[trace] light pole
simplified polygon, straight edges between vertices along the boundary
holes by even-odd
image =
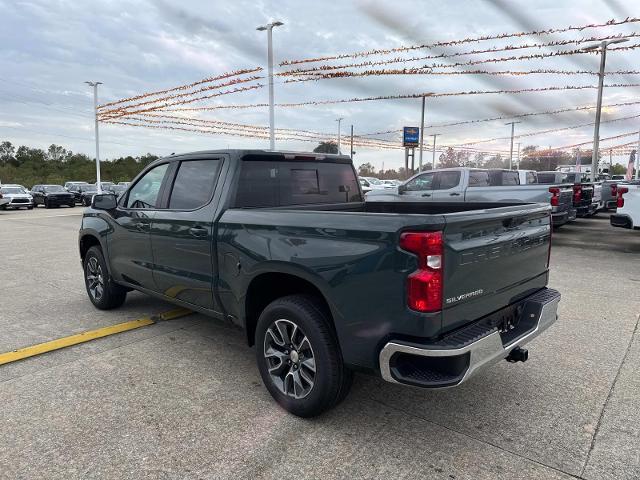
[[[419,145],[419,171],[422,171],[423,159],[423,150],[424,128],[425,105],[425,98],[423,95],[422,99],[421,118],[420,130]]]
[[[269,114],[270,136],[270,150],[275,150],[274,115],[274,93],[273,70],[273,57],[272,34],[273,27],[281,26],[284,23],[276,21],[263,26],[259,26],[256,30],[261,31],[267,31],[268,41],[268,76],[269,98]]]
[[[521,142],[518,142],[517,145],[518,146],[517,153],[517,168],[519,171],[520,167],[520,152]]]
[[[337,119],[336,118],[337,125],[338,123],[337,140],[337,148],[338,152],[336,153],[340,154],[341,138],[341,121],[345,118],[341,117]]]
[[[435,170],[435,165],[436,165],[435,161],[436,145],[436,137],[440,135],[441,134],[432,134],[429,136],[433,137],[432,154],[432,170]]]
[[[102,193],[101,184],[100,167],[99,146],[99,136],[97,103],[98,89],[98,85],[102,84],[102,82],[94,82],[86,81],[85,83],[92,87],[93,87],[94,99],[95,132],[96,154],[96,180],[97,193],[100,194]]]
[[[608,45],[620,43],[628,41],[627,37],[613,40],[603,41],[601,43],[592,45],[584,48],[583,51],[594,51],[600,49],[600,62],[599,79],[597,99],[596,114],[593,143],[592,155],[591,180],[595,181],[597,177],[599,145],[599,133],[601,113],[603,86],[605,73],[606,55]]]
[[[635,164],[635,178],[637,181],[640,177],[640,130],[639,130],[637,147],[636,151]]]
[[[516,123],[522,123],[519,121],[515,121],[511,122],[505,123],[505,125],[511,125],[511,132],[510,149],[509,170],[513,169],[512,168],[513,162],[513,154],[514,134],[514,127]]]

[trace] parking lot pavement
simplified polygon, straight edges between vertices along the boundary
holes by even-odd
[[[3,434],[0,438],[0,478],[315,478],[560,479],[636,479],[640,477],[640,380],[640,343],[638,339],[640,232],[610,228],[606,214],[592,219],[581,219],[554,232],[550,285],[562,292],[559,322],[529,345],[530,361],[523,364],[500,363],[459,388],[433,392],[391,385],[373,377],[358,375],[350,396],[339,407],[318,419],[304,420],[288,415],[274,404],[262,384],[254,361],[254,350],[246,348],[241,332],[197,314],[0,367],[0,397]],[[0,352],[173,308],[168,304],[132,293],[121,310],[97,312],[86,299],[76,247],[79,216],[54,217],[80,209],[39,210],[32,212],[0,212],[0,299]]]

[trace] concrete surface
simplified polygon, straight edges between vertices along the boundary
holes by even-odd
[[[565,479],[640,479],[640,344],[637,331],[640,308],[640,232],[610,227],[606,213],[595,218],[578,220],[555,231],[550,285],[563,293],[559,322],[529,345],[530,362],[513,365],[503,362],[458,388],[431,392],[388,384],[377,378],[357,374],[351,394],[338,408],[315,420],[302,420],[287,414],[274,404],[261,382],[254,360],[254,351],[246,347],[242,332],[197,314],[0,367],[0,478],[144,478],[183,479],[252,478]],[[86,297],[77,252],[77,237],[80,209],[38,210],[0,213],[0,352],[171,309],[170,305],[133,292],[121,309],[109,312],[95,310]]]

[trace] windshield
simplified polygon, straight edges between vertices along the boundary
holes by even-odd
[[[22,194],[27,193],[22,188],[14,187],[4,187],[0,189],[0,193],[5,194]]]
[[[91,185],[91,186],[81,188],[80,191],[84,193],[88,193],[86,192],[92,193],[97,192],[97,188],[95,186]]]
[[[44,187],[44,191],[49,193],[52,192],[63,192],[65,191],[63,187],[62,186],[54,185],[52,186],[46,186]]]
[[[381,185],[382,183],[381,181],[375,178],[368,178],[368,180],[371,184],[376,185]]]

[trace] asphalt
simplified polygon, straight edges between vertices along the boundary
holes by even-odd
[[[561,291],[560,321],[529,345],[530,360],[523,364],[500,363],[458,388],[432,392],[392,385],[372,376],[357,375],[350,395],[338,408],[319,418],[305,421],[287,414],[274,404],[261,382],[253,356],[240,331],[197,314],[146,327],[0,367],[0,479],[141,478],[180,479],[361,478],[506,479],[640,479],[640,336],[637,330],[640,311],[640,232],[610,227],[606,213],[595,218],[579,220],[554,232],[550,286]],[[80,209],[37,210],[0,213],[0,353],[10,350],[172,309],[172,305],[132,292],[122,308],[107,313],[94,309],[86,297],[76,248]]]

